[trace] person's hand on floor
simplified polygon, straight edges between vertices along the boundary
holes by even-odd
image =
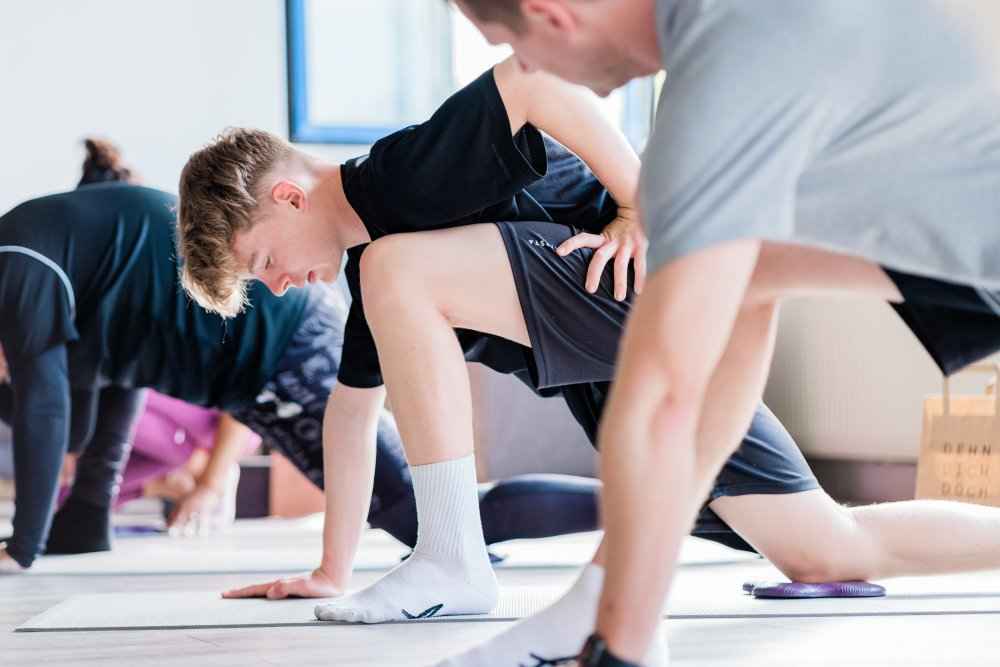
[[[175,508],[167,520],[168,533],[172,536],[200,536],[209,534],[217,528],[215,518],[217,508],[222,499],[222,494],[210,486],[197,486],[193,491],[178,500]]]
[[[291,597],[304,598],[324,598],[340,596],[344,593],[322,569],[318,568],[308,575],[282,579],[232,590],[223,593],[221,597],[229,599],[266,597],[273,600]]]
[[[8,574],[15,574],[23,572],[27,569],[23,567],[9,555],[7,553],[5,549],[0,546],[0,576]]]
[[[588,292],[596,293],[603,273],[608,262],[614,259],[614,297],[619,301],[624,300],[627,294],[629,264],[634,261],[634,283],[633,288],[636,294],[640,294],[644,285],[646,272],[646,252],[648,243],[637,209],[621,206],[618,212],[618,217],[605,227],[601,234],[582,232],[563,242],[557,249],[559,256],[565,256],[574,251],[583,248],[590,248],[595,250],[588,269],[585,285]]]

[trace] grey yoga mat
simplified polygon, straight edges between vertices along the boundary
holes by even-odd
[[[317,600],[223,600],[215,592],[187,592],[119,593],[74,596],[36,616],[16,629],[20,632],[105,630],[128,630],[336,625],[315,620],[313,613]],[[879,616],[1000,614],[1000,592],[931,592],[933,587],[925,586],[890,594],[885,598],[792,600],[761,600],[743,595],[727,576],[725,583],[708,585],[694,581],[676,586],[668,605],[669,617],[678,619]],[[477,616],[444,616],[407,622],[477,622],[515,620],[535,613],[557,598],[562,589],[542,586],[503,587],[499,605],[492,614]]]
[[[236,573],[289,574],[313,569],[321,558],[321,532],[308,522],[272,520],[270,525],[266,522],[247,522],[228,533],[200,538],[172,538],[165,535],[149,535],[118,539],[112,552],[40,558],[27,573],[31,575],[88,575],[223,574]],[[491,550],[504,557],[498,568],[568,568],[582,566],[592,557],[600,538],[599,532],[535,540],[520,540],[494,545]],[[359,571],[388,570],[399,563],[409,550],[382,531],[370,530],[364,534],[354,568]],[[683,565],[702,565],[753,560],[755,556],[696,538],[688,538],[680,556]]]

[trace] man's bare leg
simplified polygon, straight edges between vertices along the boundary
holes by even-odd
[[[472,418],[468,371],[453,329],[463,327],[497,335],[525,345],[530,345],[511,270],[499,231],[492,223],[461,228],[386,237],[374,243],[362,256],[362,273],[365,310],[378,347],[385,382],[410,464],[415,466],[465,456],[472,452]]]
[[[701,500],[727,457],[735,450],[761,397],[773,347],[775,315],[778,301],[786,295],[846,292],[884,299],[900,298],[894,286],[878,267],[858,259],[797,247],[763,244],[756,254],[743,242],[720,246],[674,262],[654,276],[634,310],[622,351],[619,373],[601,432],[608,571],[597,627],[619,657],[635,660],[647,651],[672,576],[681,540],[692,524]],[[722,265],[733,278],[717,306],[721,312],[699,312],[698,284]],[[657,509],[656,526],[641,510],[652,502]],[[691,321],[706,325],[704,331],[691,331]],[[721,332],[723,353],[713,360]],[[702,386],[707,368],[711,381]]]
[[[711,509],[793,581],[820,582],[876,579],[903,576],[927,575],[1000,568],[1000,509],[948,501],[907,501],[849,508],[838,504],[821,489],[806,492],[777,495],[754,495],[720,498],[710,504]]]

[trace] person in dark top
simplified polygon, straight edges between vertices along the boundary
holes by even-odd
[[[125,461],[144,386],[191,403],[223,409],[261,435],[266,443],[284,455],[317,486],[323,487],[323,426],[328,397],[340,365],[342,335],[348,304],[339,285],[312,285],[279,299],[262,288],[250,290],[255,307],[229,322],[192,303],[179,286],[175,244],[175,196],[121,181],[135,178],[106,144],[90,141],[80,188],[28,201],[0,217],[0,353],[9,369],[9,384],[0,384],[0,418],[13,426],[17,498],[13,533],[0,551],[0,570],[28,568],[39,553],[74,553],[110,549],[110,510]],[[596,481],[552,477],[513,478],[483,491],[483,516],[493,541],[593,529],[596,525]],[[416,517],[409,475],[392,415],[380,410],[367,426],[374,441],[374,493],[367,511],[368,520],[412,547],[416,538]],[[79,453],[72,491],[53,519],[59,472],[66,451]],[[550,510],[544,517],[525,510],[540,506]]]

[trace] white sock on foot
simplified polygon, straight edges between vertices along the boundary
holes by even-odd
[[[418,519],[417,543],[411,556],[371,586],[333,602],[316,606],[315,613],[319,620],[370,623],[445,615],[488,613],[496,605],[498,594],[496,579],[487,552],[481,524],[474,456],[470,455],[461,459],[413,467],[411,471]]]
[[[560,660],[578,654],[587,638],[593,632],[605,572],[600,565],[591,564],[586,566],[574,585],[561,598],[539,613],[518,623],[506,631],[483,644],[439,663],[436,667],[492,667],[498,665],[533,667],[555,664]],[[642,663],[645,667],[665,667],[668,663],[667,645],[658,632],[647,659]]]

